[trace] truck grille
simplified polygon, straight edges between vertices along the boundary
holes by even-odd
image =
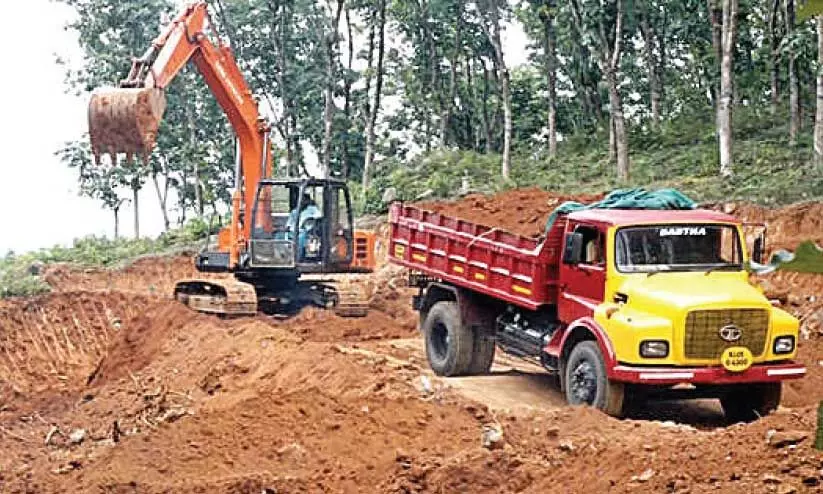
[[[769,318],[768,311],[763,309],[727,309],[725,310],[705,310],[691,311],[686,318],[685,337],[685,357],[692,359],[719,359],[725,349],[734,346],[740,346],[748,348],[755,357],[764,354],[768,328]],[[725,341],[720,335],[720,329],[728,325],[733,325],[740,329],[741,336],[738,341]]]

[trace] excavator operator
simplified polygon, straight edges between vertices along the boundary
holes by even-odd
[[[299,205],[291,211],[286,227],[290,237],[294,229],[296,223],[298,227],[298,252],[301,259],[306,258],[307,248],[307,242],[311,231],[322,217],[322,213],[315,202],[308,193],[304,193]]]

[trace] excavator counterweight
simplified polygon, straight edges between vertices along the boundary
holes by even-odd
[[[108,154],[113,157],[118,154],[141,157],[145,160],[150,154],[155,144],[159,126],[166,106],[164,90],[155,88],[100,88],[93,93],[90,101],[88,114],[90,139],[93,154],[98,161],[101,155]]]

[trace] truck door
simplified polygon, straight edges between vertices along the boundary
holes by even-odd
[[[595,308],[604,301],[606,276],[605,233],[595,225],[571,222],[567,227],[563,255],[559,271],[560,287],[560,295],[558,303],[558,314],[561,320],[570,322],[582,317],[591,316]]]

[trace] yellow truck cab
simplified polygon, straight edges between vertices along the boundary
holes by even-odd
[[[635,397],[680,384],[686,396],[718,396],[729,419],[744,420],[767,414],[779,405],[782,380],[804,376],[806,368],[793,362],[796,355],[799,323],[795,317],[776,307],[750,281],[745,267],[748,259],[741,222],[729,215],[707,210],[590,210],[569,214],[565,229],[568,240],[559,276],[563,287],[559,309],[560,319],[578,320],[590,314],[598,329],[609,381],[618,385],[632,385]],[[586,363],[565,359],[566,387],[571,390],[587,380]],[[578,393],[584,402],[587,395],[584,383]]]

